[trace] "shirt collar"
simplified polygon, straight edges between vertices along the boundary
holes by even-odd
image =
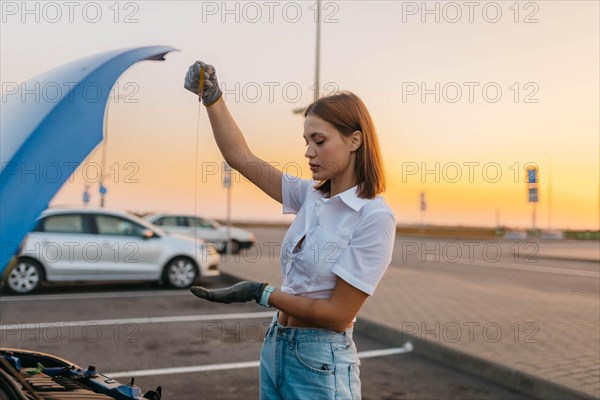
[[[360,211],[360,209],[370,200],[358,197],[358,186],[355,186],[331,198],[321,198],[326,202],[334,198],[338,197],[347,205],[351,208],[356,211]]]

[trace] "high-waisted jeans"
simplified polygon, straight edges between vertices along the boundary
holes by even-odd
[[[285,327],[278,322],[276,314],[266,332],[260,358],[260,399],[271,400],[283,399],[287,400],[298,399],[304,400],[335,399],[350,400],[361,399],[361,389],[359,373],[360,363],[352,336],[352,327],[341,334],[328,329]]]

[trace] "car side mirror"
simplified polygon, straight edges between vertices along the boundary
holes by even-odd
[[[150,239],[155,237],[156,236],[154,232],[150,229],[144,229],[143,231],[142,229],[141,235],[142,239]]]

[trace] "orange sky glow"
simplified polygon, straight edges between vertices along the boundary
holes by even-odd
[[[600,229],[599,2],[536,2],[536,8],[509,9],[513,2],[499,2],[503,16],[494,23],[478,9],[469,23],[466,8],[459,22],[453,22],[442,1],[440,19],[407,10],[405,2],[330,2],[322,29],[321,84],[324,95],[333,89],[348,89],[361,96],[370,111],[378,131],[387,177],[386,197],[400,224],[426,223],[444,225],[493,226],[497,223],[516,228],[530,227],[532,209],[526,198],[525,167],[532,162],[538,165],[540,175],[537,226],[546,229]],[[314,71],[314,25],[309,2],[299,3],[303,17],[293,23],[275,12],[272,23],[264,18],[251,23],[240,2],[240,21],[229,15],[209,15],[199,2],[140,2],[135,24],[125,24],[106,17],[95,25],[80,19],[56,23],[25,21],[10,17],[2,26],[0,63],[3,82],[20,82],[67,61],[109,49],[156,44],[174,45],[182,51],[168,55],[165,63],[142,62],[129,69],[114,87],[119,95],[109,103],[107,206],[139,212],[157,211],[192,212],[220,219],[226,216],[226,192],[222,184],[219,154],[204,110],[199,111],[195,97],[183,89],[183,79],[189,65],[198,58],[215,65],[229,107],[252,150],[263,159],[307,179],[309,175],[302,136],[302,117],[291,112],[311,102]],[[290,221],[277,204],[242,178],[232,189],[232,216],[235,221]],[[101,148],[97,149],[57,195],[51,204],[80,204],[85,186],[89,184],[93,205],[98,205],[98,170]],[[423,217],[419,209],[419,193],[426,192],[427,210]]]

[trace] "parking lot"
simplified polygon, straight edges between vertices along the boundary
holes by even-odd
[[[268,326],[273,311],[254,304],[225,305],[203,302],[184,291],[165,290],[155,285],[134,284],[120,285],[73,285],[44,287],[38,294],[30,296],[3,296],[0,300],[0,346],[32,349],[58,355],[85,367],[93,363],[99,371],[128,384],[134,376],[136,384],[146,391],[162,386],[164,399],[252,399],[258,397],[258,362],[264,329]],[[363,399],[524,399],[528,397],[472,376],[432,362],[402,348],[392,348],[358,334],[354,338],[361,353],[361,370]],[[223,276],[207,282],[206,286],[217,287],[231,284],[231,278]]]

